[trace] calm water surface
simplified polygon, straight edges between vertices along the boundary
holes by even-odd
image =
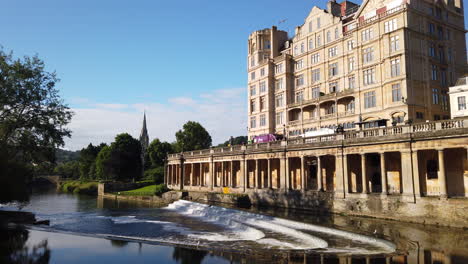
[[[468,234],[467,230],[434,227],[361,218],[334,216],[322,216],[309,213],[280,210],[273,211],[257,209],[244,210],[180,201],[163,208],[148,208],[143,204],[121,202],[85,196],[78,196],[51,191],[34,193],[29,204],[20,210],[34,212],[39,220],[48,219],[52,224],[48,227],[29,227],[25,230],[19,229],[9,231],[7,235],[1,234],[0,255],[10,254],[8,261],[20,260],[28,256],[38,263],[231,263],[425,263],[468,263]],[[11,205],[1,209],[13,209]]]

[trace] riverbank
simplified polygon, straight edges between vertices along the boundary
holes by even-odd
[[[73,180],[69,181],[64,181],[59,183],[58,188],[59,190],[63,192],[79,194],[96,195],[98,194],[98,182],[94,182],[76,181]]]

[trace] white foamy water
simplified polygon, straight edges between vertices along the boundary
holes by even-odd
[[[169,205],[167,209],[178,213],[185,216],[197,218],[199,220],[221,226],[225,228],[227,232],[219,233],[213,233],[189,234],[190,237],[212,241],[222,241],[249,240],[265,246],[283,249],[323,249],[328,247],[328,242],[323,239],[311,234],[311,232],[337,237],[339,239],[349,240],[369,245],[373,247],[377,247],[382,252],[393,252],[396,248],[394,244],[388,241],[354,233],[326,227],[268,216],[237,210],[180,200]],[[267,233],[271,234],[275,237],[268,237]]]

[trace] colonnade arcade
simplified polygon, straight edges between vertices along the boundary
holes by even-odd
[[[304,192],[315,191],[334,192],[336,197],[342,197],[366,194],[391,195],[403,195],[411,199],[421,196],[448,196],[467,197],[468,185],[465,174],[468,170],[467,161],[467,148],[463,147],[437,148],[408,148],[408,144],[396,144],[342,148],[336,147],[325,149],[269,152],[252,154],[247,154],[218,156],[211,154],[204,157],[186,157],[179,155],[177,159],[171,159],[166,167],[165,181],[170,188],[178,189],[223,192],[240,193],[260,190],[273,189],[285,191],[295,190]]]

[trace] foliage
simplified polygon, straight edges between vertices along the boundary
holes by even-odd
[[[0,182],[1,190],[0,199],[7,200],[22,199],[27,190],[27,184],[32,178],[31,165],[55,161],[55,148],[64,145],[64,139],[72,134],[66,127],[72,117],[72,112],[63,102],[55,86],[58,81],[55,73],[46,72],[44,62],[37,57],[25,57],[21,59],[13,59],[12,55],[0,50],[0,148],[1,152],[0,159]]]
[[[64,181],[66,182],[62,182],[59,188],[61,191],[66,192],[78,194],[96,195],[97,193],[98,187],[98,183],[96,182],[92,182],[72,181]]]
[[[188,121],[187,123],[183,125],[183,129],[176,132],[176,152],[187,151],[198,150],[205,149],[211,147],[212,142],[212,138],[206,130],[200,123],[192,121]]]
[[[145,196],[160,195],[163,193],[168,191],[168,190],[165,184],[161,184],[157,185],[151,185],[140,188],[133,190],[121,192],[117,193],[120,195],[131,196]]]
[[[232,142],[231,144],[231,139],[228,140],[223,143],[220,144],[216,147],[226,147],[230,145],[238,145],[247,144],[248,138],[247,136],[238,136],[233,138],[232,137]]]
[[[80,166],[80,179],[84,180],[89,179],[95,179],[95,164],[96,158],[101,149],[107,144],[103,143],[102,143],[98,146],[94,146],[90,143],[86,148],[81,149],[80,154],[79,162]]]
[[[78,161],[71,161],[60,164],[57,165],[54,170],[54,174],[59,175],[64,178],[73,179],[78,179],[80,175],[79,165],[80,167],[80,165]]]
[[[166,142],[162,142],[158,139],[157,138],[152,141],[147,150],[147,154],[148,154],[152,169],[153,168],[163,166],[164,166],[164,160],[166,159],[167,155],[168,154],[173,152],[173,147],[170,143]]]
[[[151,180],[155,183],[158,184],[159,184],[164,182],[164,167],[160,167],[162,166],[150,169],[149,169],[144,172],[144,179]]]
[[[70,161],[74,161],[79,160],[80,156],[80,151],[72,151],[61,149],[56,149],[55,155],[55,159],[56,163],[62,163]]]
[[[139,179],[142,171],[141,152],[141,146],[139,141],[126,133],[123,133],[116,136],[115,141],[109,146],[104,146],[96,157],[96,178],[103,180],[126,181]]]

